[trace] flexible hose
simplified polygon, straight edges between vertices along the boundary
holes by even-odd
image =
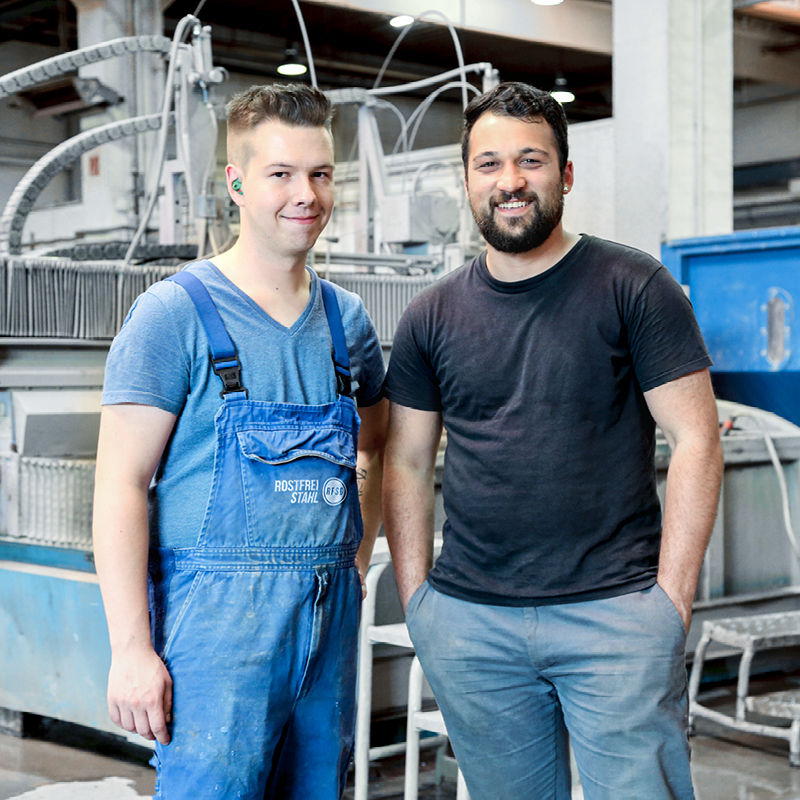
[[[754,421],[762,435],[771,461],[777,475],[781,497],[781,505],[784,528],[796,558],[800,563],[800,548],[795,535],[791,518],[791,512],[785,474],[772,438],[759,417],[751,413],[736,414],[735,419],[746,417]]]
[[[397,116],[400,122],[401,129],[393,152],[396,152],[401,142],[403,143],[405,152],[409,149],[407,133],[408,127],[408,122],[403,116],[402,112],[392,103],[383,99],[375,99],[375,107],[389,109]]]
[[[487,62],[479,62],[455,69],[427,78],[405,84],[366,90],[369,96],[380,96],[407,92],[439,83],[450,80],[451,78],[462,77],[462,73],[469,72],[482,72],[491,67],[491,64]]]
[[[129,264],[146,228],[158,197],[158,189],[165,159],[168,129],[168,121],[174,95],[174,77],[177,61],[177,52],[188,26],[200,22],[192,15],[188,15],[179,21],[173,36],[169,59],[169,66],[165,82],[164,97],[161,114],[162,121],[156,153],[156,164],[155,175],[148,203],[137,230],[133,238],[123,261],[125,265]]]
[[[299,6],[298,0],[291,0],[295,10],[304,44],[309,70],[310,78],[312,86],[316,88],[318,86],[312,54],[304,20],[301,10]]]
[[[414,142],[424,115],[430,107],[435,99],[442,93],[452,88],[461,88],[465,91],[469,89],[479,96],[480,92],[477,88],[465,81],[455,81],[443,85],[427,96],[414,112],[409,118],[407,124],[413,123],[413,127],[408,141],[407,150],[413,149]]]
[[[378,89],[387,68],[399,45],[416,22],[431,16],[435,16],[441,18],[447,26],[453,40],[457,59],[459,66],[459,70],[462,80],[466,82],[466,75],[463,54],[459,39],[456,30],[446,15],[439,11],[435,10],[429,10],[417,16],[412,24],[403,29],[390,50],[380,69],[372,90]],[[465,87],[462,91],[462,98],[463,108],[467,105],[467,95]]]
[[[198,260],[204,253],[205,241],[206,235],[208,236],[212,249],[214,255],[218,255],[220,251],[217,245],[213,230],[213,224],[209,222],[208,218],[204,218],[203,234],[198,243]],[[206,194],[211,176],[216,166],[216,148],[213,148],[203,174],[201,186],[201,193]],[[210,115],[215,135],[214,138],[216,142],[218,136],[218,125],[216,117],[216,113],[210,102],[206,102],[205,106]]]

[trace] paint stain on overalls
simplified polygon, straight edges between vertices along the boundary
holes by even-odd
[[[156,745],[157,797],[169,800],[217,798],[340,800],[345,783],[354,738],[356,658],[361,591],[354,559],[363,533],[355,474],[358,417],[353,399],[341,392],[330,404],[315,406],[250,400],[230,368],[231,353],[218,354],[221,320],[215,308],[199,303],[190,290],[212,344],[213,359],[225,387],[215,420],[216,444],[211,493],[196,548],[160,550],[152,555],[150,567],[154,644],[174,679],[172,741],[168,746]],[[326,286],[323,295],[336,351],[336,371],[349,373],[340,353],[344,335],[332,291]]]

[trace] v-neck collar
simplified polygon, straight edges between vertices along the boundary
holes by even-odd
[[[305,267],[311,277],[309,299],[304,310],[290,327],[285,326],[271,316],[246,293],[242,290],[232,281],[212,262],[208,260],[204,260],[199,263],[207,267],[228,287],[253,309],[257,314],[274,327],[290,336],[295,335],[302,327],[310,315],[315,305],[318,294],[318,283],[319,279],[315,272],[308,266]]]

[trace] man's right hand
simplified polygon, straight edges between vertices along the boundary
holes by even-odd
[[[112,656],[108,685],[108,701],[110,717],[114,724],[129,732],[134,732],[149,740],[156,740],[163,745],[169,744],[171,737],[168,727],[172,716],[172,679],[165,665],[153,649],[148,646],[135,652]]]
[[[400,598],[401,604],[404,614],[407,612],[407,608],[412,597],[427,579],[427,572],[423,574],[421,572],[421,581],[416,577],[405,582],[403,586],[398,585],[398,591]]]

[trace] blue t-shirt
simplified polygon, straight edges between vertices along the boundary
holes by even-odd
[[[102,404],[135,403],[158,407],[179,417],[158,468],[151,493],[151,535],[154,545],[165,547],[194,547],[201,527],[211,487],[216,435],[213,420],[222,402],[220,378],[212,371],[208,339],[195,307],[186,290],[172,281],[154,284],[136,300],[111,347],[107,361]],[[336,400],[335,376],[332,361],[333,345],[316,274],[311,270],[310,303],[290,329],[279,324],[207,260],[186,267],[205,284],[237,349],[242,367],[241,376],[250,400],[319,405]],[[336,290],[351,362],[354,396],[359,406],[370,406],[381,400],[384,371],[383,355],[377,334],[359,297],[337,286]]]

